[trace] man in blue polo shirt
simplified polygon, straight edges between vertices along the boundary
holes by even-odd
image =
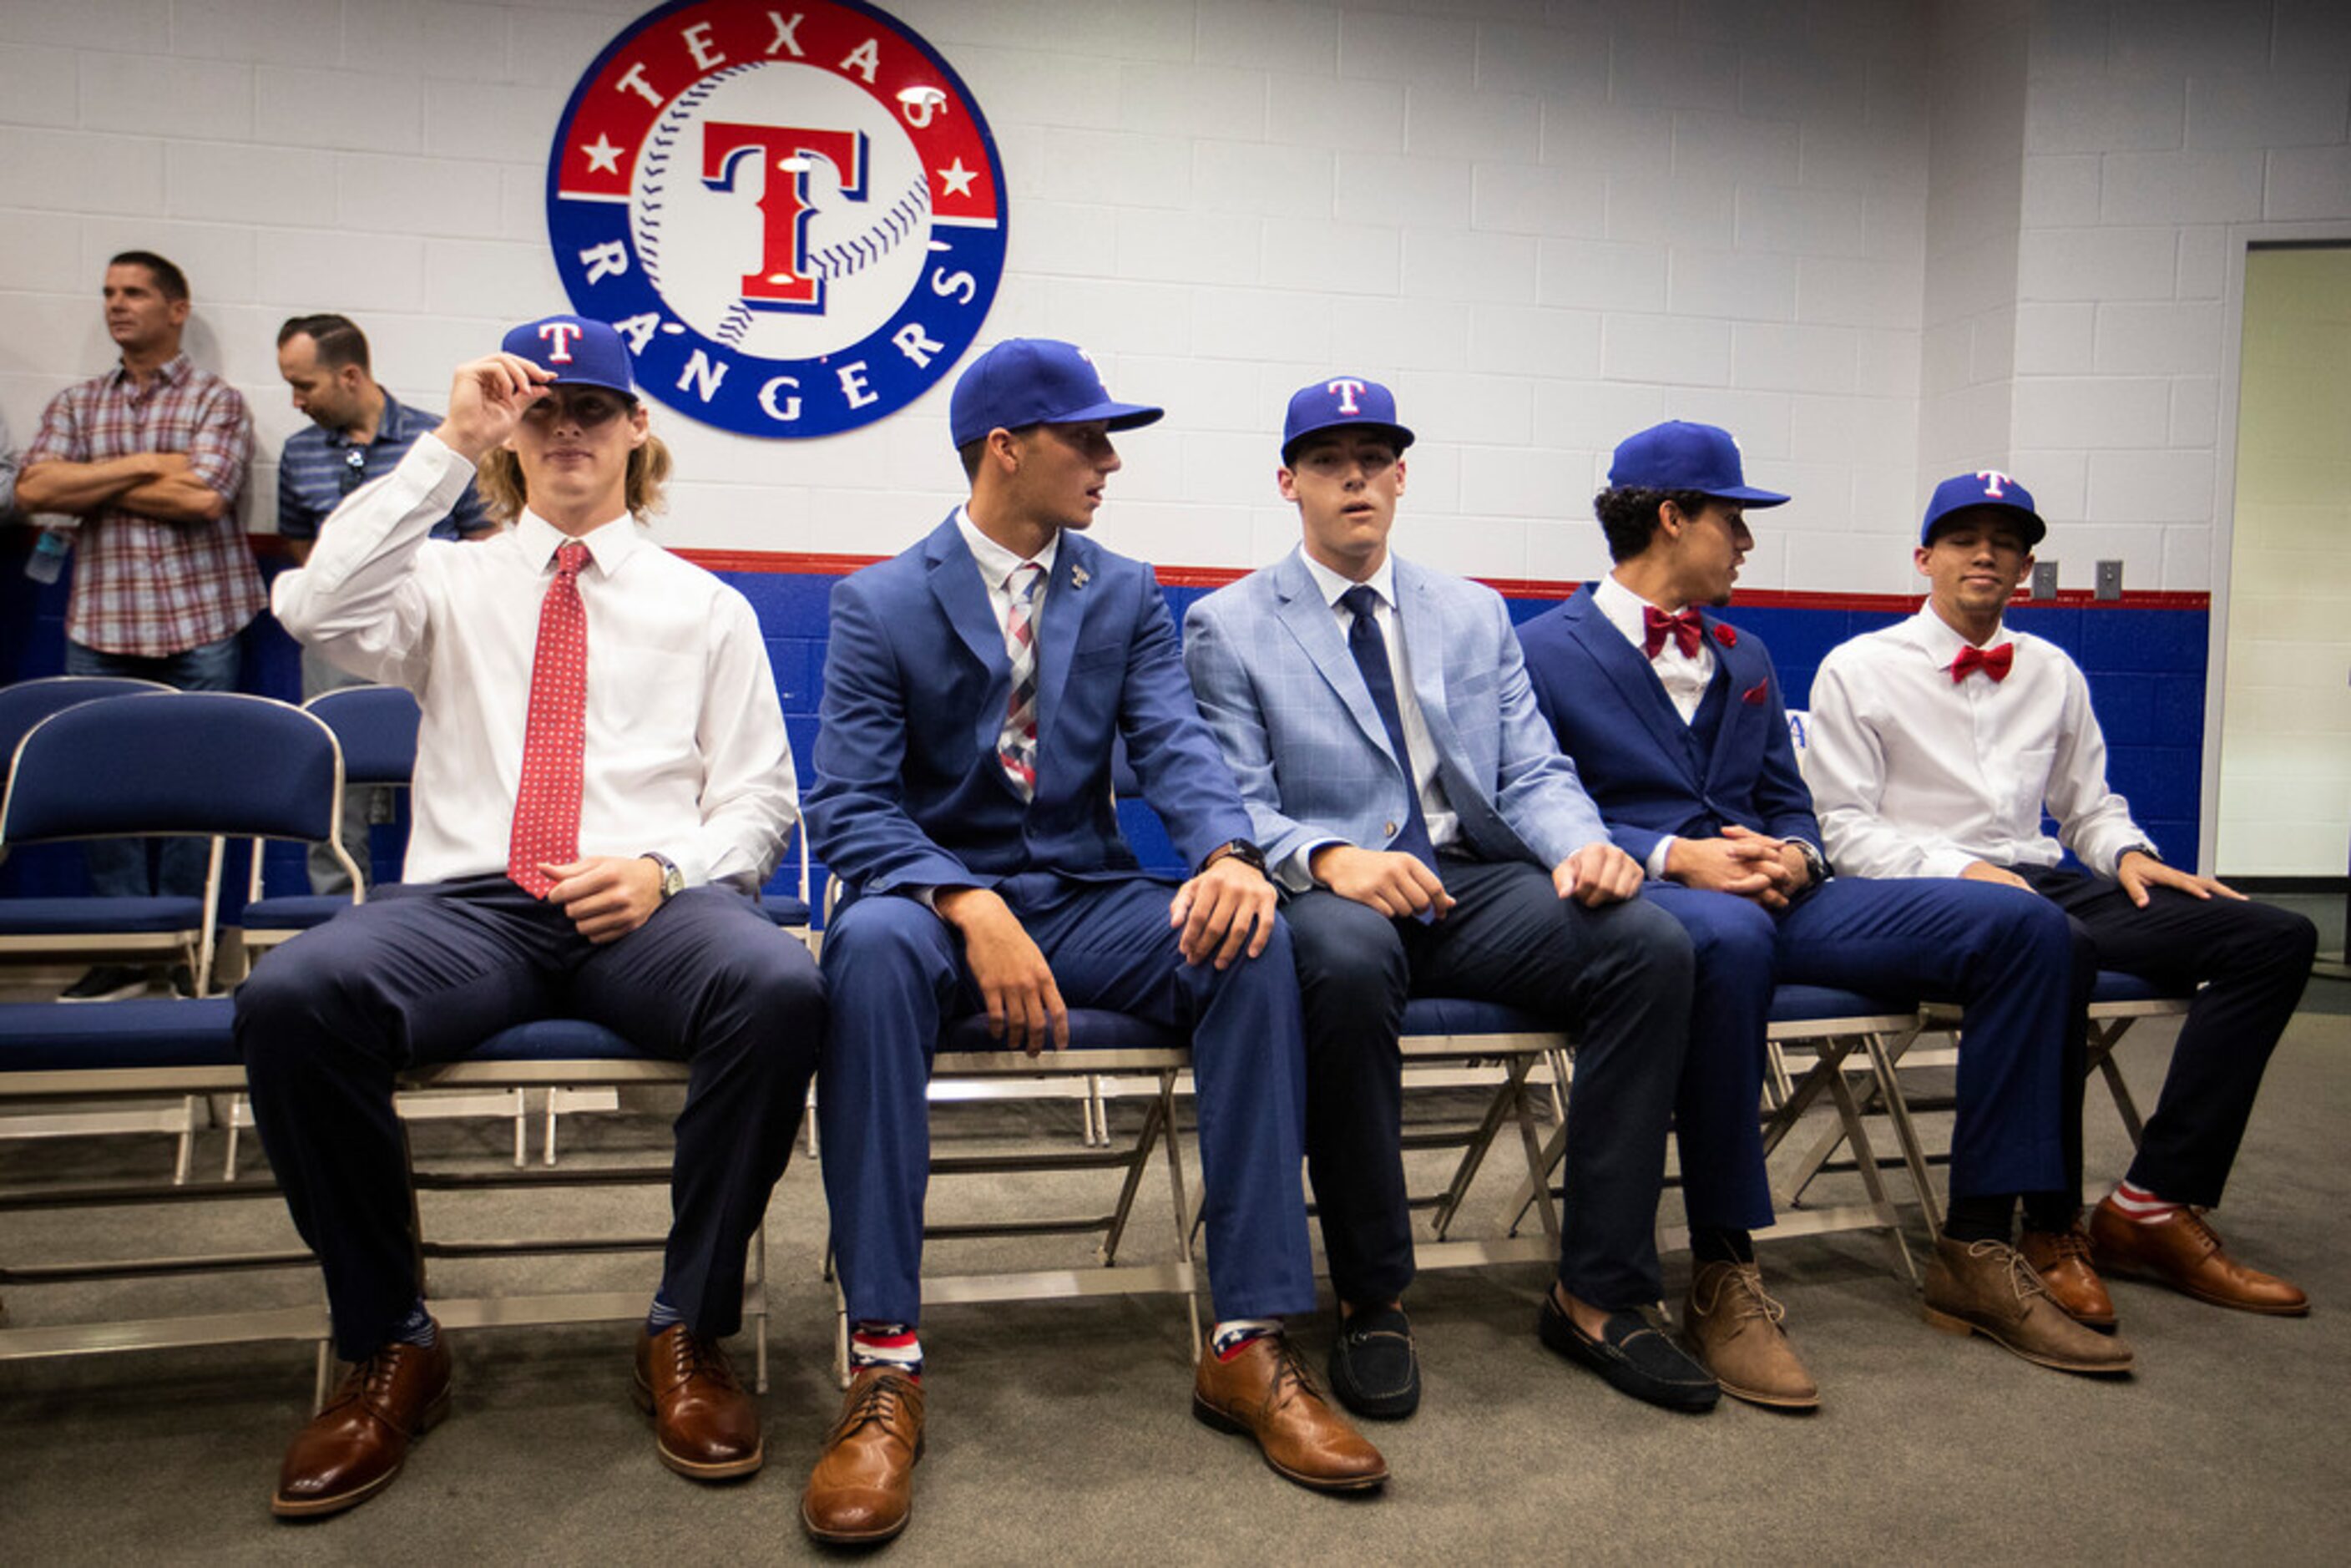
[[[360,485],[391,472],[418,438],[440,423],[440,414],[401,404],[372,378],[367,339],[349,318],[330,313],[289,318],[277,336],[277,360],[296,408],[313,422],[286,441],[279,465],[278,527],[297,567],[307,564],[323,522]],[[350,790],[344,810],[344,847],[363,872],[370,866],[369,827],[379,789]],[[469,483],[457,504],[433,529],[434,538],[475,538],[496,531],[474,486]],[[303,698],[360,682],[307,648],[302,652]],[[308,868],[312,890],[321,894],[349,892],[349,878],[325,845],[312,846]]]

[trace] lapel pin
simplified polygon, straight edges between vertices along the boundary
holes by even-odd
[[[1073,566],[1071,574],[1072,589],[1082,589],[1089,580],[1089,573],[1081,567]]]

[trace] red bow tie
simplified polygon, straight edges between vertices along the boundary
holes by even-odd
[[[1645,653],[1652,661],[1657,656],[1669,635],[1684,657],[1695,657],[1701,647],[1703,628],[1699,611],[1692,607],[1669,616],[1652,606],[1644,606]]]
[[[2004,643],[1988,650],[1967,646],[1958,653],[1949,668],[1955,685],[1964,681],[1970,673],[1980,670],[1996,684],[2003,681],[2012,667],[2014,653],[2013,643]]]

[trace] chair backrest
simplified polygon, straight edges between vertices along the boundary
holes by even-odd
[[[126,696],[68,707],[36,725],[21,742],[0,814],[0,845],[33,840],[167,834],[332,840],[339,829],[343,777],[340,747],[325,723],[299,708],[266,698],[233,694],[172,692]]]
[[[421,712],[413,694],[402,686],[362,685],[334,689],[313,698],[303,706],[333,731],[342,750],[345,778],[347,785],[408,785],[413,771]]]
[[[174,689],[157,682],[128,677],[99,676],[53,676],[25,681],[0,687],[0,758],[8,759],[13,769],[13,758],[25,736],[37,724],[54,714],[84,702],[125,695],[170,692]]]

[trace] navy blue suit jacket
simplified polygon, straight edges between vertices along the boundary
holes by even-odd
[[[1520,626],[1519,633],[1538,705],[1620,847],[1644,862],[1661,837],[1711,838],[1731,822],[1774,837],[1822,841],[1811,798],[1799,774],[1776,673],[1761,639],[1706,615],[1704,630],[1715,654],[1723,716],[1708,746],[1683,721],[1644,654],[1607,622],[1587,586],[1567,601]]]
[[[1081,880],[1113,880],[1143,874],[1115,821],[1112,779],[1113,741],[1123,737],[1132,767],[1186,863],[1196,866],[1216,847],[1252,832],[1240,793],[1196,708],[1182,665],[1176,626],[1149,566],[1109,552],[1073,530],[1061,533],[1051,582],[1038,611],[1039,733],[1036,798],[1023,803],[998,764],[996,748],[1012,683],[1008,653],[977,564],[953,517],[904,553],[861,570],[836,585],[807,821],[811,847],[853,896],[904,887],[987,886],[1024,871],[1049,871]]]

